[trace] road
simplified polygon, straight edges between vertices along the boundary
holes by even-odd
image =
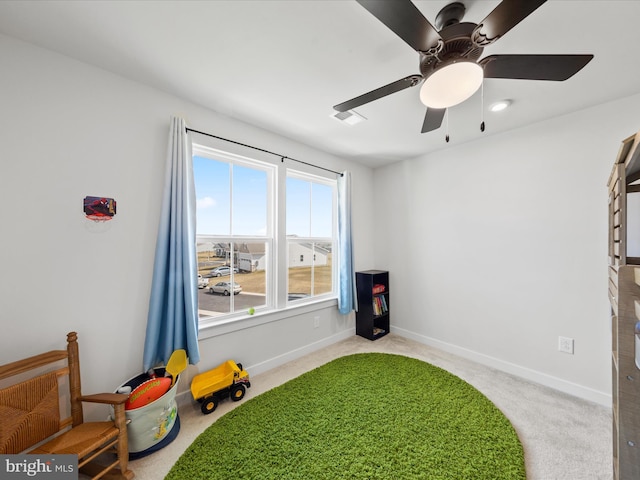
[[[230,310],[230,296],[224,296],[223,294],[209,293],[207,288],[199,289],[198,293],[199,309],[204,310],[222,313],[228,313]],[[260,306],[265,304],[265,296],[258,294],[251,294],[242,292],[234,296],[234,310],[239,311],[254,307]]]

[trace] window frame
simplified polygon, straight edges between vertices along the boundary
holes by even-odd
[[[292,243],[308,243],[314,245],[321,243],[330,243],[332,252],[331,291],[326,293],[314,294],[308,298],[304,298],[292,300],[287,300],[287,304],[300,304],[333,297],[337,299],[338,263],[337,247],[338,249],[337,228],[338,221],[337,194],[337,178],[332,179],[322,176],[301,171],[301,170],[290,167],[286,169],[286,178],[292,178],[298,180],[322,185],[331,188],[331,237],[319,237],[311,235],[312,231],[309,232],[309,236],[300,236],[302,235],[289,236],[285,231],[285,239],[287,246],[287,254],[286,259],[287,267],[290,257],[288,249]],[[313,216],[313,187],[311,190],[311,196],[309,217],[311,223]],[[316,257],[315,248],[311,253],[311,264],[315,269]],[[313,286],[316,277],[312,277],[311,282]],[[288,268],[287,271],[287,291],[289,290],[288,285]],[[286,214],[286,204],[285,206],[285,216]]]
[[[196,243],[204,242],[236,244],[249,243],[265,243],[266,264],[265,281],[265,304],[255,309],[258,310],[269,311],[273,309],[274,303],[273,281],[274,275],[274,255],[272,255],[274,242],[274,211],[275,207],[274,188],[277,171],[276,167],[271,163],[255,159],[209,147],[200,143],[192,142],[192,157],[204,157],[212,160],[237,166],[259,170],[266,172],[267,177],[266,208],[266,231],[264,236],[254,235],[234,235],[231,231],[227,234],[220,235],[212,234],[196,234]],[[245,317],[248,312],[235,310],[229,313],[224,313],[217,315],[206,315],[207,311],[201,310],[198,304],[199,321],[198,325],[199,331],[222,322],[233,321]],[[233,225],[233,201],[229,205],[230,225]],[[230,197],[233,198],[233,174],[230,172]],[[232,269],[228,278],[231,282],[236,281],[235,274]],[[235,304],[235,296],[231,295],[229,299],[231,309]]]
[[[213,316],[200,317],[198,325],[199,339],[227,333],[252,326],[337,305],[338,286],[337,191],[337,178],[317,175],[305,171],[303,167],[299,169],[288,166],[281,161],[277,162],[258,151],[244,154],[244,148],[233,148],[243,153],[211,146],[211,142],[198,138],[192,138],[192,157],[199,156],[252,168],[264,169],[268,172],[267,189],[267,227],[265,236],[229,235],[212,235],[196,234],[197,243],[204,240],[217,243],[244,242],[266,242],[265,248],[267,252],[267,271],[265,277],[265,305],[255,309],[255,314],[250,314],[245,310]],[[286,183],[289,176],[327,185],[332,188],[332,235],[331,239],[333,257],[332,262],[332,291],[303,299],[288,301],[288,239],[286,233]],[[237,281],[232,270],[229,281]],[[234,207],[229,206],[231,215]],[[327,241],[322,236],[319,241]]]

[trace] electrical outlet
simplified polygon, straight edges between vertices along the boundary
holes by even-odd
[[[560,336],[558,338],[558,350],[565,353],[574,354],[574,339],[566,337]]]
[[[318,316],[314,316],[313,321],[314,319],[314,328],[318,328],[319,326],[320,321],[320,317]]]

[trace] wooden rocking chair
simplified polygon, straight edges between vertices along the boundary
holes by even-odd
[[[126,420],[124,405],[128,395],[110,393],[82,396],[81,389],[77,333],[72,332],[67,335],[67,349],[47,352],[8,364],[0,366],[0,380],[20,375],[19,380],[0,389],[0,417],[2,424],[0,431],[0,454],[74,454],[78,456],[78,467],[81,472],[95,479],[132,479],[135,475],[128,467],[128,450]],[[83,422],[82,401],[113,405],[114,421],[94,422]],[[113,463],[102,465],[95,461],[101,454],[114,450],[117,458]],[[61,413],[61,401],[66,402]],[[67,384],[62,377],[69,378]]]

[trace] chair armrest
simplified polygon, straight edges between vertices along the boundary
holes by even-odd
[[[128,398],[128,394],[108,393],[99,393],[101,394],[85,395],[81,396],[80,400],[84,402],[99,403],[116,405],[120,405],[125,403]]]

